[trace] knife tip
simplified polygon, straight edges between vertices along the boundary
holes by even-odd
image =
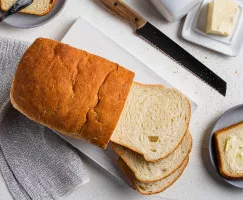
[[[226,96],[227,88],[227,84],[226,81],[224,86],[217,89],[218,92],[225,97]]]

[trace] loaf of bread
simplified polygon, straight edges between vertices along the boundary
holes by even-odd
[[[22,58],[17,68],[15,76],[12,83],[10,98],[13,106],[29,118],[52,129],[69,136],[86,140],[91,143],[106,149],[106,147],[115,128],[120,117],[134,78],[134,73],[122,67],[117,64],[100,57],[72,47],[56,41],[39,38],[31,45]]]
[[[172,185],[182,174],[188,163],[189,159],[189,157],[187,157],[179,168],[173,173],[169,176],[159,181],[152,182],[148,183],[144,183],[136,179],[136,178],[133,173],[123,160],[120,157],[118,160],[118,165],[124,172],[131,181],[137,190],[139,192],[144,195],[150,195],[162,192],[163,191]]]
[[[178,91],[176,89],[166,88],[161,85],[145,85],[137,83],[133,83],[121,117],[111,138],[111,141],[115,143],[130,149],[138,153],[143,155],[145,160],[149,162],[156,162],[166,157],[176,149],[183,139],[188,129],[191,113],[190,104],[187,98]]]
[[[24,9],[19,12],[23,13],[37,15],[42,16],[47,14],[51,11],[55,4],[56,0],[33,0],[33,3],[31,5]],[[7,11],[15,2],[16,4],[16,0],[0,0],[1,9],[4,11]]]
[[[221,174],[225,177],[229,179],[243,179],[243,122],[239,123],[231,126],[218,131],[214,134],[215,138],[217,154],[219,166],[219,170]]]
[[[167,177],[176,171],[183,163],[188,156],[191,150],[192,146],[192,138],[190,133],[188,132],[184,138],[182,142],[174,152],[165,158],[157,162],[151,163],[147,162],[142,156],[122,146],[118,145],[114,143],[112,145],[113,150],[117,153],[131,170],[136,178],[137,179],[142,182],[153,182],[158,181]]]

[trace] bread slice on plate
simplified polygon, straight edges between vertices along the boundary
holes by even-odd
[[[121,116],[110,141],[128,148],[144,156],[145,160],[152,162],[156,162],[166,157],[176,149],[183,139],[187,131],[191,114],[190,104],[187,98],[176,89],[166,88],[161,85],[146,85],[137,83],[133,83],[127,100]]]
[[[225,177],[229,179],[243,179],[243,122],[239,123],[231,126],[218,131],[214,134],[216,146],[217,158],[218,156],[219,169],[220,173]]]
[[[55,4],[56,0],[34,0],[32,4],[26,8],[21,11],[21,13],[31,14],[36,15],[42,16],[47,14],[51,11]],[[1,9],[4,11],[6,11],[17,1],[15,0],[0,0]]]
[[[189,159],[189,157],[187,157],[183,163],[176,171],[166,178],[159,181],[148,183],[144,183],[137,180],[133,173],[123,160],[120,157],[117,162],[119,166],[124,172],[128,177],[134,185],[138,192],[144,195],[150,195],[162,192],[163,191],[172,185],[182,174],[188,163]]]
[[[165,158],[157,162],[151,163],[147,162],[142,156],[124,147],[114,143],[113,142],[112,147],[117,154],[118,154],[131,170],[136,178],[137,179],[142,182],[152,182],[157,181],[163,179],[167,177],[177,170],[183,163],[184,161],[188,156],[191,150],[192,146],[192,139],[191,135],[188,131],[182,142],[174,152]]]

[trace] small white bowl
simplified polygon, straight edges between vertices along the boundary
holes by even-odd
[[[198,4],[199,3],[203,1],[201,0],[177,0],[179,1],[173,0],[150,0],[152,3],[157,9],[168,21],[172,22],[176,21],[180,19],[184,16]]]

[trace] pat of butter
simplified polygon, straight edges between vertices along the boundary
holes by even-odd
[[[241,172],[243,171],[243,138],[234,136],[236,137],[231,137],[227,139],[225,149],[225,153],[227,161],[228,162],[231,169],[231,170]]]
[[[238,3],[227,0],[212,0],[209,4],[208,9],[207,24],[206,33],[216,34],[225,36],[229,36],[231,34],[234,23],[234,21],[238,8]]]

